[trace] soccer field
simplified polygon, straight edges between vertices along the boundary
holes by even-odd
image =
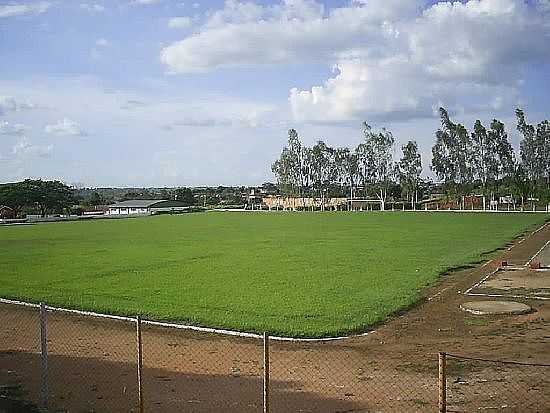
[[[212,212],[171,216],[0,227],[0,296],[59,306],[125,315],[139,314],[152,319],[177,321],[207,326],[294,336],[322,337],[360,331],[416,301],[422,288],[434,283],[440,274],[449,268],[479,261],[484,253],[500,248],[516,236],[542,223],[547,216],[536,214],[378,213],[216,213]]]

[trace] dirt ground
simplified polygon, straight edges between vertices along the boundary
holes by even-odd
[[[396,316],[367,335],[337,341],[308,343],[270,342],[271,407],[273,412],[380,412],[437,411],[438,351],[464,356],[550,365],[550,300],[521,300],[534,308],[532,313],[519,316],[473,316],[458,309],[462,302],[488,298],[467,296],[462,293],[492,272],[497,262],[505,260],[514,265],[524,265],[550,238],[550,224],[543,230],[517,240],[497,254],[494,260],[479,266],[449,273],[435,286],[425,291],[425,299],[411,310]],[[148,326],[143,326],[144,383],[143,394],[146,411],[167,412],[260,412],[262,407],[263,343],[256,339],[248,339]],[[135,325],[127,322],[94,318],[51,311],[48,316],[49,384],[50,410],[74,412],[122,412],[137,411],[136,349]],[[447,382],[449,411],[550,412],[550,367],[495,363],[449,357]],[[40,404],[41,363],[40,354],[38,309],[0,303],[0,412],[32,411],[32,407],[22,401]]]
[[[505,267],[492,274],[489,278],[473,288],[467,293],[470,295],[489,295],[493,297],[498,297],[514,299],[519,298],[539,298],[543,300],[550,300],[550,271],[546,270],[531,270],[528,268],[511,268]]]

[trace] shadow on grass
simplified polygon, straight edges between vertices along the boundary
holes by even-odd
[[[138,403],[136,367],[135,363],[109,361],[95,358],[49,355],[49,412],[136,412]],[[262,412],[262,378],[258,376],[235,375],[199,374],[170,371],[160,368],[144,368],[143,381],[145,412]],[[0,390],[0,411],[8,413],[19,412],[41,412],[37,407],[40,400],[40,354],[4,350],[0,355]],[[365,411],[366,407],[349,400],[325,397],[321,394],[302,391],[296,384],[284,381],[271,381],[273,412],[326,412]]]

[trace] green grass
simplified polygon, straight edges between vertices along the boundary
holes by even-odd
[[[109,220],[0,227],[0,296],[75,308],[126,315],[140,314],[150,318],[186,322],[206,326],[298,336],[322,337],[363,330],[417,301],[422,289],[431,284],[447,269],[479,261],[482,253],[497,249],[522,232],[543,222],[545,215],[515,214],[397,213],[207,213],[120,220]]]

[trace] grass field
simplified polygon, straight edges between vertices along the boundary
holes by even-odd
[[[207,326],[298,336],[322,337],[363,330],[399,309],[414,303],[422,289],[435,281],[440,273],[449,268],[479,261],[482,253],[494,250],[524,231],[542,223],[546,215],[517,214],[397,213],[209,213],[116,220],[109,220],[0,227],[0,296],[37,302],[41,300],[53,305],[126,315],[142,314],[149,318],[187,322]]]

